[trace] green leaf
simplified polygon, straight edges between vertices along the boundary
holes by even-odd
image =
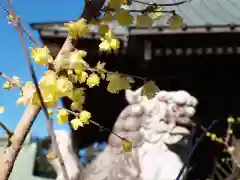
[[[168,19],[167,24],[169,25],[170,29],[175,29],[173,30],[177,29],[185,27],[184,26],[183,18],[177,14],[176,14],[174,15],[173,15]]]
[[[149,82],[145,83],[143,87],[141,92],[141,96],[145,96],[149,99],[150,99],[154,98],[157,92],[159,92],[159,88],[158,87],[155,83],[154,81],[147,81]]]
[[[128,140],[124,139],[122,141],[122,148],[123,152],[131,152],[132,150],[132,142]]]

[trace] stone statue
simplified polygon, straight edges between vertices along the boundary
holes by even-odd
[[[142,174],[141,176],[143,180],[172,180],[176,178],[179,172],[182,167],[184,162],[184,158],[189,152],[191,147],[188,140],[190,139],[192,134],[191,129],[187,128],[187,125],[191,127],[192,123],[190,119],[195,113],[195,107],[197,103],[195,98],[189,95],[187,92],[183,91],[172,92],[160,91],[155,98],[147,102],[143,103],[147,110],[149,118],[144,121],[142,125],[141,131],[144,135],[144,143],[139,149],[139,158],[140,166],[142,170]]]
[[[79,175],[79,180],[172,180],[176,177],[184,163],[184,158],[188,154],[190,149],[189,138],[191,138],[193,125],[191,118],[195,112],[195,107],[197,104],[197,100],[185,91],[168,92],[164,91],[160,91],[153,99],[149,100],[145,97],[141,96],[141,87],[135,91],[127,90],[126,93],[126,98],[129,104],[120,114],[113,128],[113,132],[122,137],[132,142],[132,152],[122,152],[122,140],[113,134],[109,135],[108,145],[106,149],[101,153],[87,166],[83,170],[77,166],[77,163],[70,163],[66,161],[78,161],[74,158],[70,158],[72,152],[64,157],[65,164],[70,166],[69,170],[79,168],[79,173],[68,171],[73,178]],[[70,151],[65,150],[62,154],[70,153]],[[62,152],[67,147],[60,147]],[[61,144],[62,140],[58,142]]]

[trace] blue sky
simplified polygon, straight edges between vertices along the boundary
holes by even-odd
[[[15,10],[16,10],[18,15],[20,15],[24,25],[38,42],[41,42],[38,33],[31,30],[28,24],[36,22],[66,21],[72,20],[77,18],[80,14],[81,10],[83,6],[83,0],[60,0],[44,0],[38,1],[20,0],[13,0]],[[21,77],[22,81],[26,81],[31,80],[30,75],[26,61],[17,32],[7,23],[7,19],[5,17],[5,13],[0,7],[0,60],[1,64],[0,67],[0,71],[10,76],[16,76]],[[14,130],[24,111],[25,107],[21,105],[14,104],[19,96],[19,90],[7,91],[1,88],[0,89],[0,105],[5,106],[5,112],[2,114],[0,114],[0,121],[4,123],[10,130]],[[31,130],[32,135],[37,136],[43,136],[47,135],[46,125],[44,117],[41,112]],[[55,120],[54,125],[55,129],[69,129],[68,125],[58,125]],[[42,73],[44,68],[35,67],[35,69],[39,78]],[[6,5],[6,0],[0,0],[2,4]],[[4,80],[0,78],[0,85],[2,86]],[[0,127],[0,136],[4,133]],[[32,44],[28,43],[28,47],[32,47]]]

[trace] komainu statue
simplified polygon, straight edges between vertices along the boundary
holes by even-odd
[[[171,180],[175,179],[184,163],[187,154],[188,154],[191,147],[190,141],[194,124],[191,119],[195,112],[195,108],[198,102],[195,98],[185,91],[176,91],[172,92],[162,91],[158,92],[154,98],[149,100],[145,97],[141,96],[141,87],[135,91],[127,90],[126,93],[126,98],[129,104],[120,114],[114,125],[113,132],[121,137],[120,138],[113,134],[109,136],[107,148],[101,153],[88,165],[82,170],[76,163],[72,163],[71,162],[71,167],[66,167],[69,169],[68,172],[70,177],[78,177],[75,175],[79,174],[78,178],[72,179],[70,180],[145,180]],[[132,152],[122,152],[122,137],[132,142]],[[65,155],[64,161],[66,165],[70,164],[66,162],[77,158],[68,158],[72,155]],[[75,169],[79,167],[79,173],[69,171],[69,170],[72,169],[75,164]],[[64,153],[68,153],[71,151],[65,151]],[[59,141],[60,145],[63,141]]]

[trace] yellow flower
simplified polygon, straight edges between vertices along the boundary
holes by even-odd
[[[95,86],[98,86],[100,82],[100,79],[98,75],[94,73],[92,73],[88,78],[86,84],[91,88]]]
[[[104,38],[101,38],[101,42],[102,41],[99,45],[100,52],[101,51],[106,51],[115,50],[119,48],[120,48],[120,42],[113,34],[111,30],[110,30],[105,34]]]
[[[40,88],[43,89],[48,89],[49,91],[51,90],[52,92],[56,92],[57,86],[57,76],[55,72],[50,70],[45,72],[43,77],[40,79],[39,84]]]
[[[120,41],[117,39],[113,39],[109,40],[104,40],[100,43],[99,47],[100,51],[105,51],[116,50],[120,48]]]
[[[76,75],[81,75],[82,71],[83,70],[74,69],[76,70],[74,70]]]
[[[84,36],[88,34],[89,32],[88,26],[85,19],[81,18],[83,19],[81,19],[76,22],[65,23],[64,25],[67,27],[69,35],[73,38],[76,39],[82,37],[80,36]]]
[[[57,102],[58,98],[57,98],[56,94],[48,93],[50,92],[46,90],[42,90],[41,92],[44,102],[47,107],[53,107],[57,106]],[[41,103],[38,95],[37,92],[34,92],[32,99],[32,105],[39,106],[41,106]]]
[[[121,48],[120,47],[120,41],[116,39],[112,39],[110,43],[110,47],[114,50]]]
[[[3,113],[4,111],[4,107],[2,106],[0,106],[0,113]]]
[[[82,111],[81,112],[79,116],[80,118],[81,123],[82,121],[83,123],[84,124],[89,124],[89,121],[91,117],[91,113],[85,110],[84,110]]]
[[[83,101],[79,100],[80,101],[73,101],[71,105],[71,110],[76,111],[74,110],[81,111],[83,106]]]
[[[78,77],[77,75],[78,80],[80,83],[84,83],[86,80],[88,76],[88,75],[85,71],[81,71],[81,73],[79,73]]]
[[[73,101],[77,101],[84,100],[84,89],[82,88],[78,88],[74,89],[74,91],[70,93],[68,97]]]
[[[79,33],[78,30],[78,24],[74,22],[71,22],[63,24],[65,25],[66,28],[67,26],[68,33],[72,38],[77,39],[79,37],[78,34]]]
[[[84,125],[82,121],[78,118],[74,118],[76,119],[71,120],[71,124],[74,130],[76,130],[80,127],[83,127]]]
[[[100,71],[105,71],[105,67],[106,63],[101,63],[99,60],[98,63],[96,65],[96,69]]]
[[[3,85],[3,88],[6,89],[10,90],[14,88],[19,87],[21,85],[20,80],[20,78],[15,76],[13,76],[10,80],[6,81]]]
[[[60,109],[58,112],[57,116],[56,117],[59,123],[59,124],[63,124],[67,123],[68,119],[68,115],[69,113],[64,109]]]
[[[39,85],[41,92],[42,96],[47,107],[52,107],[57,105],[57,101],[59,97],[57,91],[58,93],[57,84],[57,76],[55,72],[51,71],[47,71],[40,81],[39,84]],[[41,106],[40,100],[36,91],[33,95],[32,102],[32,104],[37,106]]]
[[[96,66],[95,68],[97,69],[99,74],[100,74],[100,76],[104,81],[105,77],[105,70],[106,72],[105,67],[106,63],[102,63],[99,61]]]
[[[230,125],[231,124],[235,122],[235,119],[232,117],[228,117],[227,121]]]
[[[8,23],[11,24],[12,24],[12,23],[16,18],[16,16],[10,13],[9,12],[8,19]]]
[[[110,45],[107,40],[102,40],[102,41],[99,45],[100,52],[101,51],[110,51],[111,49]]]
[[[57,81],[57,86],[59,97],[63,97],[68,95],[73,89],[73,85],[71,81],[70,81],[65,77],[60,77]]]
[[[44,47],[40,48],[30,48],[31,52],[31,55],[34,60],[35,60],[36,64],[41,65],[47,65],[49,61],[50,61],[54,58],[52,58],[48,49],[45,45]]]
[[[7,81],[3,84],[3,88],[6,89],[11,89],[11,86],[9,82]]]
[[[211,134],[211,140],[214,141],[215,141],[217,137],[216,134]]]
[[[69,60],[69,68],[72,69],[79,70],[83,70],[83,69],[87,63],[85,62],[83,58],[86,56],[86,52],[84,51],[80,51],[82,50],[78,51],[71,52]]]

